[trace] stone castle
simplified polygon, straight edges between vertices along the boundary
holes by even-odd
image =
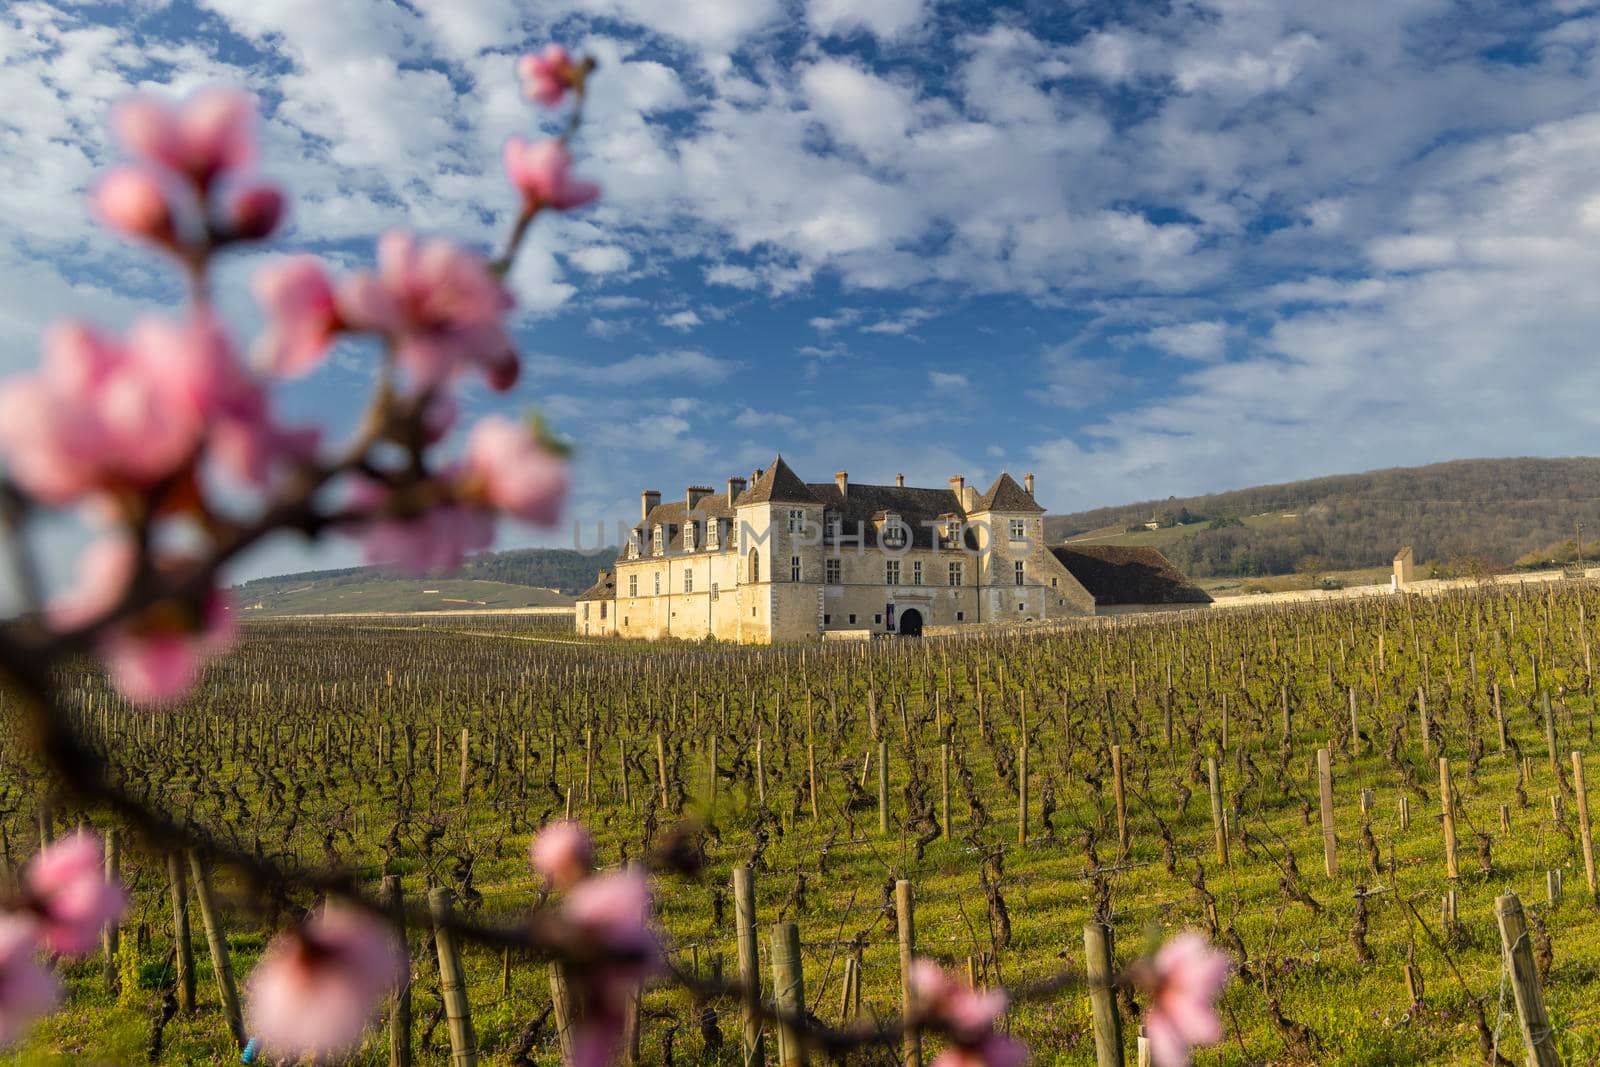
[[[1021,484],[1003,472],[983,494],[958,475],[944,489],[910,487],[898,476],[894,485],[852,484],[842,471],[829,483],[804,483],[780,456],[749,478],[728,478],[725,494],[692,485],[682,499],[664,502],[654,489],[641,493],[641,513],[615,563],[578,600],[575,625],[579,634],[651,638],[714,638],[744,643],[801,641],[821,636],[920,635],[926,630],[1026,622],[1138,607],[1196,605],[1210,602],[1153,550],[1047,545],[1031,474]]]

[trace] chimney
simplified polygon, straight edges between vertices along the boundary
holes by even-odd
[[[904,477],[903,473],[896,473],[895,483],[896,487],[904,487]]]
[[[644,490],[641,494],[641,521],[647,519],[650,511],[660,503],[661,495],[658,490]]]
[[[841,496],[847,496],[848,486],[848,476],[846,471],[837,471],[835,474],[835,482]]]
[[[956,497],[959,503],[964,507],[964,495],[965,483],[964,476],[958,475],[949,478],[949,486],[951,491]]]
[[[753,484],[759,481],[764,472],[762,468],[755,468],[752,473],[750,481]]]
[[[1033,473],[1027,473],[1024,478],[1024,489],[1031,498],[1034,494],[1035,482]]]
[[[734,504],[736,497],[743,492],[747,484],[743,477],[732,477],[727,480],[728,503],[730,507]]]
[[[607,571],[602,569],[598,572],[596,585],[603,584],[607,576]]]
[[[709,487],[697,486],[691,486],[686,489],[686,503],[688,512],[693,512],[700,500],[710,495],[712,491]]]

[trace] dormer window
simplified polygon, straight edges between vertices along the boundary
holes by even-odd
[[[714,518],[707,521],[706,527],[707,537],[707,548],[713,550],[720,549],[720,536],[722,521]]]
[[[686,551],[694,551],[696,546],[696,528],[697,524],[693,521],[689,521],[684,524],[683,544]]]
[[[642,535],[639,530],[635,530],[630,533],[627,549],[627,555],[629,559],[637,559],[640,553],[640,544]]]
[[[880,530],[881,541],[884,547],[895,549],[906,547],[909,532],[896,513],[889,512],[885,514]]]
[[[658,524],[653,528],[652,549],[652,553],[657,555],[664,553],[664,531],[662,526]]]

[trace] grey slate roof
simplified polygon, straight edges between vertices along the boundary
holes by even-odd
[[[579,595],[578,601],[614,600],[616,595],[615,576],[613,571],[601,571],[598,577],[596,583]]]
[[[975,512],[1015,512],[1042,513],[1046,511],[1007,473],[1003,472],[985,494],[979,500]]]
[[[879,544],[878,531],[873,520],[881,513],[894,512],[911,531],[911,548],[934,548],[935,529],[926,525],[950,514],[964,519],[964,513],[955,493],[950,490],[848,483],[846,492],[841,494],[835,482],[808,484],[810,493],[825,506],[825,513],[837,512],[843,521],[843,532],[847,538],[854,537],[859,529],[866,547]],[[967,540],[970,547],[977,548],[974,531],[967,530]]]
[[[739,505],[778,502],[789,503],[815,504],[819,502],[782,458],[779,454],[759,477],[735,502]]]
[[[1094,596],[1096,605],[1211,603],[1211,596],[1195,585],[1155,548],[1083,544],[1050,547],[1051,554]]]

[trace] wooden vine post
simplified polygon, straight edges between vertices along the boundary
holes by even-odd
[[[411,963],[409,945],[405,949],[404,974],[400,985],[393,995],[389,1019],[389,1067],[412,1067],[411,1024],[412,1016],[411,993]],[[399,929],[405,928],[400,923],[404,915],[404,902],[401,877],[391,874],[383,877],[381,885],[381,896],[387,910]]]
[[[1440,797],[1447,877],[1452,880],[1458,879],[1459,874],[1455,825],[1454,805],[1449,764],[1447,757],[1439,757]]]
[[[1329,749],[1324,747],[1317,749],[1317,763],[1319,784],[1320,812],[1324,849],[1325,873],[1330,878],[1336,877],[1337,871],[1337,860],[1332,787],[1332,780]]]
[[[198,854],[192,850],[187,850],[189,869],[193,877],[196,900],[199,908],[225,1021],[234,1040],[242,1051],[247,1042],[240,1003],[234,976],[226,937],[207,870]]]
[[[1224,816],[1223,805],[1217,761],[1215,757],[1208,757],[1208,779],[1211,809],[1214,831],[1218,863],[1226,867],[1229,863],[1228,840]]]
[[[902,1018],[909,1018],[914,1015],[915,1007],[912,975],[915,951],[914,901],[911,881],[899,878],[895,884],[895,895],[902,1002]],[[921,1067],[921,1032],[913,1026],[905,1031],[903,1046],[903,1062],[906,1067]]]
[[[102,935],[103,965],[103,978],[106,991],[115,995],[119,987],[119,977],[117,961],[120,945],[120,933],[118,921],[114,919],[106,925]],[[105,831],[105,875],[108,884],[121,885],[120,835],[116,827],[111,827]]]
[[[753,873],[748,866],[740,866],[733,869],[733,888],[735,903],[736,931],[740,980],[745,990],[745,1002],[741,1007],[742,1029],[742,1055],[744,1067],[760,1067],[765,1061],[760,1016],[751,1008],[750,1001],[759,1001],[761,993],[760,971],[755,919],[755,897]]]
[[[778,1008],[789,1016],[802,1016],[806,1009],[798,924],[790,922],[776,924],[771,928],[770,953],[774,984],[774,1000]],[[805,1048],[797,1032],[786,1024],[779,1028],[779,1062],[782,1067],[802,1067],[806,1062]]]
[[[452,1067],[476,1067],[477,1051],[460,951],[455,935],[448,925],[452,910],[452,892],[446,887],[435,887],[428,892],[429,911],[434,921],[434,934],[440,974],[440,990],[449,1034]]]
[[[1084,926],[1085,962],[1086,977],[1089,983],[1092,1014],[1092,1027],[1097,1067],[1124,1067],[1124,1060],[1120,1017],[1111,983],[1114,972],[1112,958],[1112,934],[1109,927],[1097,921],[1092,921]]]
[[[1521,1033],[1529,1067],[1560,1067],[1561,1062],[1548,1016],[1521,901],[1514,892],[1496,898],[1495,911],[1501,938],[1504,964],[1513,992]]]
[[[182,1013],[193,1013],[196,1005],[194,964],[191,940],[188,904],[187,877],[182,856],[176,852],[169,852],[167,858],[173,914],[177,1004]]]
[[[1582,750],[1573,749],[1571,759],[1574,777],[1575,800],[1578,810],[1579,830],[1589,897],[1592,903],[1597,899],[1597,886],[1590,818],[1587,799]]]

